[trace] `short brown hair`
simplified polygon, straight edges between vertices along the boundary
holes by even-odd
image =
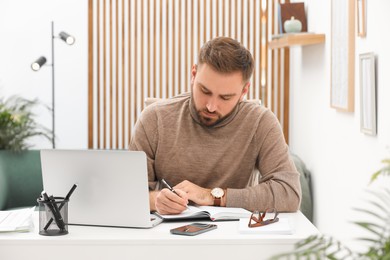
[[[205,63],[209,65],[214,69],[219,72],[224,73],[229,73],[238,71],[242,71],[243,81],[248,82],[253,72],[254,68],[254,61],[251,53],[243,46],[237,41],[231,38],[227,37],[217,37],[205,43],[200,50],[198,57],[198,64],[201,65]]]

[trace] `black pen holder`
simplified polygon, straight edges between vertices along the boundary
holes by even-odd
[[[48,201],[41,199],[43,198],[38,198],[37,200],[39,208],[39,234],[47,236],[55,236],[64,235],[68,234],[68,204],[69,200],[62,197],[54,197],[54,200]]]

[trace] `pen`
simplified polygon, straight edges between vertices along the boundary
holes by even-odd
[[[51,195],[49,198],[53,206],[55,215],[53,216],[57,216],[56,221],[57,224],[61,230],[65,230],[65,224],[59,208],[57,205],[57,204],[54,197]]]
[[[163,179],[161,180],[166,187],[175,194],[180,197],[180,195],[164,180],[166,179]]]
[[[180,195],[164,180],[166,179],[161,179],[162,183],[172,192],[178,196],[180,197]],[[186,205],[186,208],[189,209],[188,205]]]
[[[74,191],[77,187],[77,184],[74,184],[71,189],[68,193],[65,198],[65,200],[69,200],[70,198],[70,197]],[[60,208],[65,204],[64,202],[63,204],[61,204]]]
[[[77,187],[77,184],[74,184],[68,193],[65,198],[65,200],[69,200],[72,194]],[[44,230],[47,230],[48,228],[51,224],[53,220],[53,218],[51,218],[46,225],[45,224]],[[59,212],[65,204],[67,202],[63,202],[59,207]]]
[[[47,204],[53,215],[57,225],[61,230],[63,230],[65,229],[65,225],[62,217],[55,201],[54,197],[52,196],[49,197],[45,191],[41,191],[43,192],[41,194],[44,200],[44,201],[48,202]]]

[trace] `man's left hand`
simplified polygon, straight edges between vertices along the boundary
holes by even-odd
[[[214,204],[214,199],[211,194],[211,190],[209,189],[203,188],[187,180],[185,180],[175,186],[174,189],[179,189],[186,192],[188,196],[188,199],[192,201],[198,205],[205,206],[209,206]]]

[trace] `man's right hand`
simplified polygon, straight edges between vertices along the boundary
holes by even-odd
[[[187,207],[188,202],[188,198],[187,193],[179,189],[175,189],[176,194],[166,188],[165,188],[160,191],[153,191],[149,193],[150,197],[150,206],[151,210],[155,210],[161,214],[179,214],[184,211]]]

